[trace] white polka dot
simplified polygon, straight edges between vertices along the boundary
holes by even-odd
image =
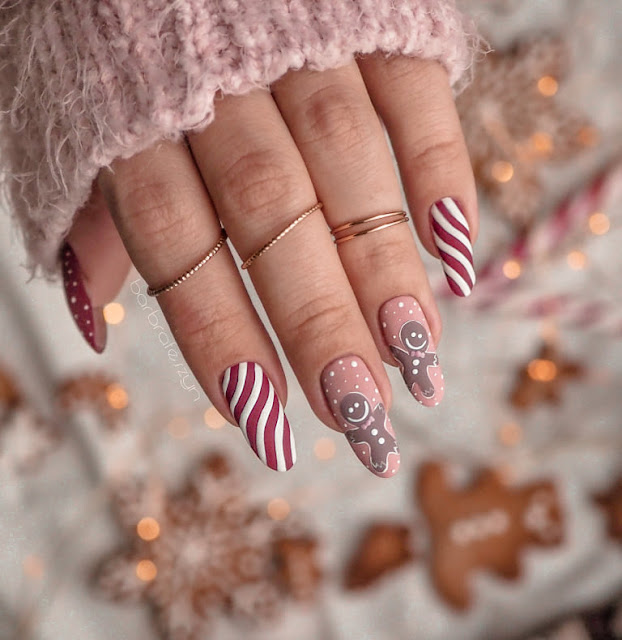
[[[385,439],[381,437],[381,438],[378,439],[378,443],[381,445],[385,443]]]
[[[330,377],[334,377],[335,373],[334,371],[330,371],[329,374]]]
[[[409,310],[409,314],[413,314],[413,310],[411,310],[413,309]]]
[[[91,324],[91,322],[88,318],[86,321],[86,324]]]
[[[376,387],[374,390],[375,393],[379,393],[378,389]]]
[[[355,385],[355,389],[359,389],[359,385]]]
[[[351,364],[352,367],[357,367],[358,365],[359,364],[355,361],[352,361]]]
[[[343,360],[339,360],[338,363],[339,365],[343,364]]]
[[[369,378],[367,377],[364,378],[365,382],[369,382]]]
[[[403,308],[404,307],[404,303],[403,302],[399,302],[398,305],[399,308]]]
[[[335,398],[333,401],[334,404],[337,404],[337,400]]]
[[[88,310],[89,309],[89,305],[87,304],[84,305],[84,310]]]
[[[91,332],[88,333],[89,337],[92,337],[93,335],[93,333]]]
[[[72,285],[75,287],[76,285],[77,287],[77,281],[73,281]]]
[[[76,297],[74,296],[73,296],[70,298],[70,302],[73,303],[77,302],[76,301]]]
[[[383,329],[384,327],[385,329],[387,325],[384,321],[382,324]]]

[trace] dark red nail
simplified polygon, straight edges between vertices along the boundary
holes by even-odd
[[[107,335],[107,330],[102,307],[93,307],[85,286],[79,262],[69,243],[65,243],[61,249],[60,255],[66,299],[76,325],[86,341],[97,353],[101,353],[105,348]]]

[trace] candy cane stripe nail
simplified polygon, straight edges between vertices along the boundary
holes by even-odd
[[[273,385],[261,367],[255,363],[240,363],[227,369],[223,377],[222,387],[232,413],[250,446],[260,460],[270,468],[279,471],[286,471],[292,467],[296,459],[294,437]]]
[[[451,198],[444,198],[431,206],[432,227],[434,240],[439,252],[442,264],[449,286],[456,295],[465,297],[470,294],[476,280],[476,276],[473,266],[473,254],[468,223],[457,203]]]

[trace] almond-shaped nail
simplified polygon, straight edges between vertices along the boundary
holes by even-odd
[[[380,323],[385,340],[392,354],[397,361],[405,383],[414,398],[423,405],[429,407],[438,405],[444,394],[444,378],[439,364],[434,341],[424,314],[416,299],[410,296],[399,296],[388,301],[380,308]]]
[[[79,261],[70,245],[65,242],[60,251],[60,256],[66,300],[75,323],[85,340],[97,353],[101,353],[105,348],[107,337],[107,328],[102,307],[93,307],[85,285]]]
[[[397,471],[400,464],[400,455],[393,428],[377,386],[369,370],[363,361],[358,356],[344,356],[327,365],[321,375],[322,388],[329,406],[335,419],[358,458],[371,472],[381,477],[392,477]]]
[[[243,362],[230,367],[225,371],[222,382],[222,388],[232,413],[248,443],[259,459],[268,467],[277,471],[287,471],[295,464],[296,454],[294,437],[280,401],[272,383],[259,364],[251,362]]]
[[[463,297],[470,295],[476,281],[476,277],[473,265],[473,251],[471,242],[469,225],[458,203],[452,198],[446,197],[433,204],[430,211],[432,222],[433,237],[440,254],[442,266],[451,290],[457,295]]]

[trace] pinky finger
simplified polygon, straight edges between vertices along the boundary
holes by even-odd
[[[104,350],[107,338],[107,330],[102,308],[117,295],[130,269],[131,262],[108,210],[98,186],[95,182],[91,195],[87,203],[78,213],[59,255],[67,304],[78,329],[90,347],[99,354]]]

